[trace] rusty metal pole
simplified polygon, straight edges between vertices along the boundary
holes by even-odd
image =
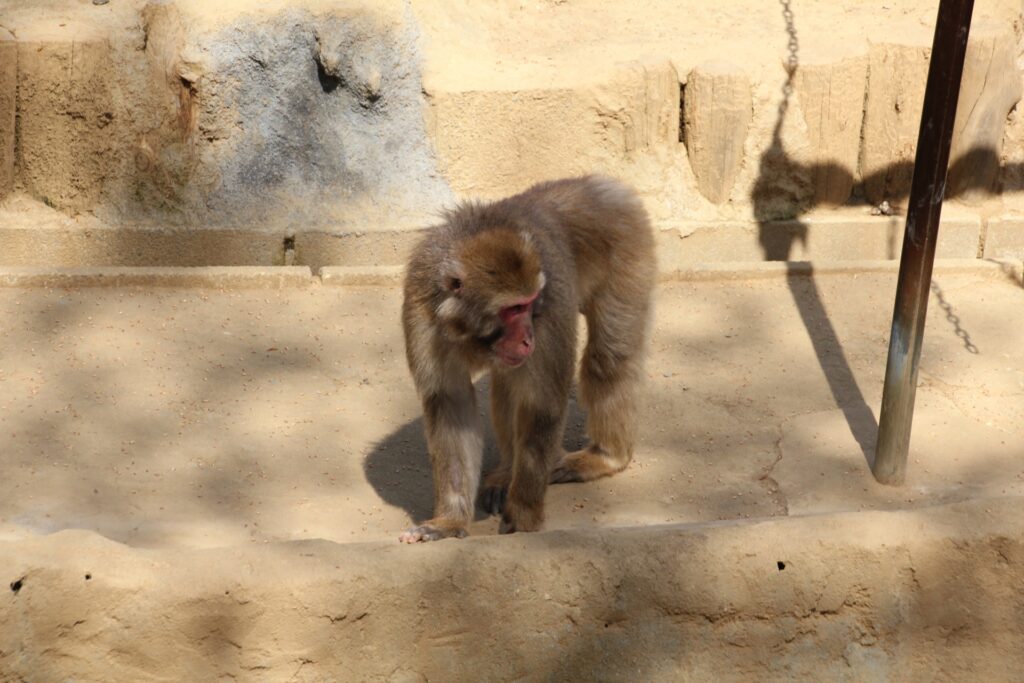
[[[898,485],[904,482],[916,392],[917,379],[933,264],[959,92],[974,0],[940,0],[923,106],[900,265],[875,456],[872,468],[875,479],[884,484]]]

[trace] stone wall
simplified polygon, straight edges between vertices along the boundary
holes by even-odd
[[[870,208],[885,201],[899,213],[908,191],[930,48],[933,2],[900,0],[885,7],[894,14],[880,27],[858,3],[792,6],[788,15],[752,1],[746,13],[712,12],[700,3],[652,2],[625,19],[636,25],[627,30],[615,7],[586,0],[524,8],[523,4],[386,0],[305,0],[262,3],[134,0],[102,5],[0,0],[0,196],[0,217],[9,228],[171,230],[178,236],[211,229],[267,232],[295,257],[310,263],[345,261],[345,241],[409,243],[394,235],[428,225],[439,210],[461,197],[497,197],[547,178],[598,171],[618,175],[638,187],[658,227],[687,234],[738,222],[761,234],[770,221],[806,221],[839,207],[856,209],[849,231],[870,218]],[[978,3],[966,64],[949,181],[951,197],[974,211],[981,224],[973,251],[983,253],[988,219],[1016,217],[1024,182],[1024,126],[1014,112],[1021,95],[1019,7],[1006,0]],[[787,257],[787,253],[760,248],[761,258]],[[206,258],[203,262],[235,262],[226,255]],[[360,244],[356,252],[387,251]],[[687,11],[703,24],[684,23]]]

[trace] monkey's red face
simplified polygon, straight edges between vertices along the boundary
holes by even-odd
[[[505,365],[511,367],[517,367],[523,364],[532,353],[534,348],[533,307],[540,292],[513,304],[500,308],[499,314],[503,327],[503,334],[493,346],[494,355]]]
[[[449,296],[436,308],[437,318],[443,331],[451,340],[466,345],[480,361],[496,361],[505,367],[514,368],[521,366],[533,353],[535,346],[534,319],[541,305],[542,289],[538,289],[532,294],[518,297],[500,296],[496,302],[489,297],[475,296],[470,286],[457,280]],[[543,284],[542,277],[537,284]]]
[[[523,365],[535,350],[534,319],[542,305],[541,300],[546,281],[539,256],[528,235],[509,229],[496,229],[481,232],[465,240],[458,252],[444,263],[442,273],[442,299],[436,309],[437,318],[450,338],[463,344],[479,363],[492,363],[512,369]]]

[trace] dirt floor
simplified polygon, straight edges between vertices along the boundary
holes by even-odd
[[[1,288],[0,427],[5,447],[0,454],[0,538],[12,539],[69,528],[90,529],[118,542],[141,547],[205,547],[317,537],[339,542],[392,539],[413,521],[430,515],[432,493],[418,404],[403,360],[398,288],[313,286],[276,289]],[[662,283],[657,295],[657,318],[648,368],[647,415],[635,462],[626,473],[596,483],[555,486],[548,493],[547,529],[689,523],[843,510],[909,507],[997,495],[1024,495],[1024,329],[1016,323],[1024,293],[1015,275],[943,274],[940,268],[932,293],[907,486],[893,489],[874,484],[868,469],[886,354],[896,272],[726,281]],[[583,415],[574,406],[566,438],[570,448],[583,440]],[[470,530],[477,535],[496,534],[497,522],[481,515]],[[489,438],[487,460],[494,462],[493,440]]]

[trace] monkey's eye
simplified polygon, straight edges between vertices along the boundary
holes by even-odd
[[[491,346],[501,338],[503,334],[503,330],[501,327],[497,327],[491,332],[485,335],[479,336],[476,338],[480,343],[487,346]]]
[[[513,315],[517,315],[522,313],[527,310],[527,306],[523,304],[511,306],[506,309],[506,310]]]

